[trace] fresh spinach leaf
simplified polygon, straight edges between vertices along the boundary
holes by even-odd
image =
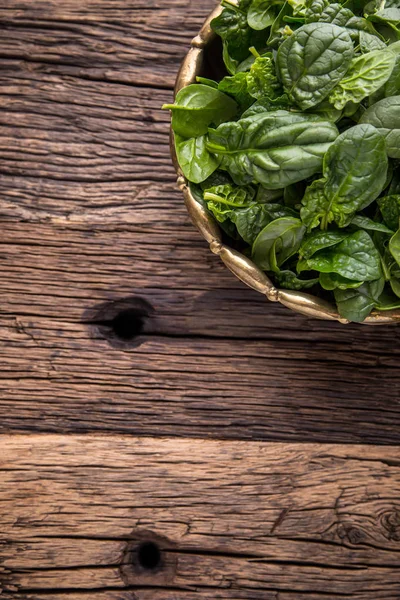
[[[334,293],[340,316],[354,322],[363,322],[377,304],[384,288],[385,282],[383,276],[375,281],[365,283],[356,289],[350,289],[344,290],[336,289]]]
[[[345,76],[332,91],[329,97],[329,101],[339,110],[343,109],[348,102],[358,103],[368,96],[372,95],[387,82],[393,70],[396,61],[396,57],[390,50],[386,49],[385,51],[377,50],[363,55],[353,60]]]
[[[279,287],[298,291],[304,289],[308,289],[314,286],[319,282],[319,278],[303,279],[297,276],[293,271],[289,270],[279,270],[275,275],[275,279],[278,283]]]
[[[262,30],[272,25],[276,17],[276,7],[278,3],[271,0],[252,0],[247,16],[248,23],[251,28],[255,30]]]
[[[384,221],[388,228],[396,232],[400,223],[400,195],[389,195],[378,199],[378,205]]]
[[[324,273],[335,273],[347,279],[359,282],[368,281],[372,281],[381,277],[382,272],[380,255],[368,233],[362,230],[359,230],[346,236],[346,238],[336,246],[322,250],[316,253],[310,259],[300,259],[297,269],[299,273],[306,270],[314,270]]]
[[[400,158],[400,95],[381,100],[367,109],[360,119],[360,123],[367,123],[374,126],[384,137],[386,141],[386,147],[388,156],[392,158]]]
[[[361,286],[364,283],[361,281],[353,281],[335,273],[321,273],[319,277],[319,282],[322,288],[328,291],[339,290],[355,289]]]
[[[311,23],[301,27],[280,45],[277,56],[277,65],[280,78],[287,93],[303,110],[311,108],[326,98],[335,86],[342,78],[346,72],[354,55],[353,43],[348,32],[344,29],[328,23]]]
[[[246,14],[240,10],[232,7],[226,7],[219,16],[212,20],[211,27],[221,38],[225,44],[230,57],[239,62],[247,58],[251,44],[251,29],[248,23]]]
[[[356,212],[365,208],[378,197],[385,185],[388,162],[386,155],[384,139],[374,127],[367,125],[358,125],[343,132],[330,147],[324,157],[325,195],[328,201],[322,227],[326,228],[332,214],[334,219],[341,228],[348,225]]]
[[[398,229],[394,235],[391,238],[389,242],[389,249],[390,253],[395,260],[398,265],[400,266],[400,229]]]
[[[299,249],[299,257],[307,260],[312,257],[315,253],[327,248],[329,248],[337,245],[347,237],[348,233],[344,231],[330,230],[332,231],[320,231],[314,232],[305,237]]]
[[[206,180],[219,166],[221,159],[208,151],[206,147],[206,137],[202,136],[195,138],[186,139],[175,133],[175,144],[176,152],[179,163],[184,175],[189,181],[197,184]]]
[[[363,215],[356,215],[351,221],[351,225],[367,231],[374,231],[391,234],[394,232],[383,223],[379,223]]]
[[[310,114],[292,113],[283,110],[269,113],[263,113],[221,126],[214,130],[210,129],[207,147],[210,152],[222,157],[221,168],[228,171],[237,185],[245,185],[254,181],[260,183],[269,189],[277,189],[311,176],[321,169],[323,157],[333,141],[337,138],[338,132],[334,124]]]
[[[283,217],[269,223],[258,235],[253,245],[252,254],[253,259],[260,268],[267,271],[279,271],[279,267],[287,260],[296,253],[300,245],[306,229],[298,218],[290,217]]]
[[[272,56],[257,57],[248,74],[247,75],[248,91],[251,96],[257,100],[261,100],[264,98],[275,98],[281,95],[283,93],[276,74],[275,67]]]
[[[208,129],[211,124],[218,125],[233,118],[237,114],[238,107],[235,101],[231,98],[218,90],[206,85],[196,84],[192,84],[179,91],[174,104],[165,104],[162,108],[172,111],[172,127],[175,133],[187,138],[202,136],[207,133]]]
[[[245,110],[253,104],[255,100],[249,93],[248,88],[248,84],[247,73],[243,72],[239,72],[232,76],[227,76],[219,82],[218,88],[220,91],[233,97],[242,110]]]
[[[366,31],[360,31],[359,39],[361,52],[365,54],[373,51],[382,50],[386,50],[387,46],[384,41],[383,41],[377,36]]]

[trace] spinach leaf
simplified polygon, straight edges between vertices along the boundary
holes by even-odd
[[[387,82],[393,70],[396,60],[396,56],[388,49],[384,51],[378,50],[363,55],[353,60],[347,73],[330,94],[329,101],[339,110],[343,109],[348,102],[360,103],[366,97],[371,95]]]
[[[400,93],[400,41],[390,45],[388,48],[395,56],[395,64],[392,72],[388,80],[385,85],[384,91],[384,95],[387,97],[394,96]]]
[[[245,209],[235,211],[230,217],[235,224],[238,232],[242,239],[252,246],[257,237],[264,228],[271,222],[284,217],[296,217],[296,213],[289,208],[278,204],[262,204],[256,203]]]
[[[335,246],[342,242],[347,236],[349,234],[343,231],[332,230],[330,231],[317,231],[307,236],[303,241],[299,249],[299,254],[300,258],[308,259],[312,257],[315,253],[327,248]]]
[[[212,20],[211,27],[221,38],[226,45],[226,49],[230,57],[239,62],[247,58],[251,44],[251,29],[248,23],[246,14],[238,9],[229,7],[224,9],[219,16]]]
[[[192,84],[179,91],[174,104],[164,104],[163,109],[171,110],[172,114],[172,127],[175,133],[187,138],[202,136],[207,133],[208,128],[211,124],[218,125],[233,118],[237,114],[238,107],[235,101],[218,90],[206,85],[196,84]]]
[[[395,231],[398,229],[400,221],[400,195],[389,195],[378,199],[378,205],[384,221],[388,228]]]
[[[346,30],[335,25],[324,23],[311,23],[301,27],[280,45],[277,56],[277,65],[280,78],[287,93],[303,110],[316,106],[327,96],[346,73],[354,54],[353,44],[349,34]]]
[[[248,88],[249,94],[255,99],[260,100],[265,97],[270,98],[275,98],[283,93],[276,75],[275,67],[272,56],[264,56],[257,57],[247,76]]]
[[[204,198],[210,211],[219,222],[223,223],[229,220],[236,225],[237,230],[241,238],[247,243],[252,244],[262,229],[270,222],[281,217],[297,215],[292,210],[280,204],[268,203],[263,202],[265,199],[262,190],[259,190],[256,195],[255,187],[249,186],[240,187],[229,184],[229,185],[214,186],[205,190],[204,194]]]
[[[398,229],[396,233],[392,236],[389,242],[389,250],[393,258],[394,258],[396,262],[400,267],[400,229]]]
[[[320,179],[315,181],[307,188],[302,201],[302,206],[300,211],[301,219],[308,230],[312,230],[314,228],[319,226],[322,221],[325,229],[334,219],[333,212],[329,206],[329,202],[325,194],[325,189],[326,179]]]
[[[344,290],[336,289],[334,292],[339,312],[342,317],[354,322],[362,322],[369,315],[373,308],[377,306],[385,284],[384,278],[382,277],[374,281],[366,283],[356,289],[350,289]]]
[[[379,50],[386,50],[387,48],[386,44],[380,38],[375,35],[363,30],[360,33],[359,39],[361,52],[365,54],[366,53]]]
[[[319,277],[319,282],[322,288],[328,291],[353,289],[360,287],[364,283],[361,281],[353,281],[335,273],[321,273]]]
[[[279,267],[288,259],[296,253],[300,245],[306,229],[298,218],[290,217],[284,217],[273,221],[264,228],[257,237],[253,245],[252,254],[252,258],[261,269],[268,271],[279,271]]]
[[[330,147],[324,158],[325,194],[328,201],[322,227],[326,227],[331,213],[340,227],[347,226],[356,212],[368,206],[381,192],[385,185],[388,162],[386,156],[384,139],[374,127],[367,125],[357,125],[343,132]]]
[[[202,136],[195,138],[186,139],[175,133],[175,147],[178,160],[181,168],[185,176],[189,181],[197,184],[206,180],[219,166],[221,159],[208,151],[206,147],[206,137]]]
[[[251,28],[255,30],[262,30],[272,25],[276,17],[276,12],[275,7],[277,3],[270,0],[252,0],[247,16],[248,23]]]
[[[400,158],[400,95],[381,100],[367,109],[360,119],[360,123],[367,123],[375,126],[380,133],[385,137],[387,153],[390,158]]]
[[[254,98],[249,94],[248,87],[247,73],[243,72],[239,72],[232,76],[227,76],[219,82],[218,88],[220,91],[233,97],[242,110],[245,110],[251,106],[254,102]]]
[[[275,279],[279,286],[279,287],[298,291],[304,289],[308,289],[312,287],[317,284],[319,280],[318,278],[304,279],[297,276],[293,271],[287,270],[279,270],[275,275]]]
[[[321,22],[330,23],[347,29],[353,40],[357,41],[361,31],[373,32],[374,30],[373,25],[363,18],[354,15],[352,11],[338,3],[333,3],[324,8],[321,13],[311,13],[306,20],[309,22]]]
[[[372,281],[382,276],[381,262],[380,255],[368,233],[362,230],[359,230],[351,234],[347,235],[345,239],[336,246],[322,250],[316,253],[310,259],[300,259],[297,269],[299,273],[305,270],[315,270],[324,273],[335,273],[347,279],[359,282],[368,281]]]
[[[222,157],[221,168],[228,171],[237,185],[245,185],[254,181],[260,183],[268,189],[277,189],[311,176],[321,169],[323,157],[338,133],[334,124],[323,120],[315,115],[288,112],[283,110],[268,113],[264,113],[219,126],[216,130],[210,129],[207,147],[210,152]]]
[[[375,231],[390,234],[394,232],[385,225],[385,224],[374,221],[363,215],[356,215],[351,221],[351,225],[369,231]]]

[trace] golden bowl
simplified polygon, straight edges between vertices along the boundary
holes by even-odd
[[[279,302],[294,311],[307,316],[325,320],[336,321],[345,324],[350,322],[341,317],[334,305],[313,295],[295,291],[276,288],[270,279],[247,257],[226,245],[222,242],[221,231],[216,221],[194,197],[191,192],[189,185],[179,166],[175,152],[174,135],[171,129],[170,147],[172,159],[178,176],[177,183],[183,194],[187,209],[194,224],[208,243],[212,252],[220,257],[229,270],[244,283],[255,290],[265,295],[270,301]],[[214,52],[213,60],[208,60],[216,46],[217,38],[210,26],[212,19],[219,15],[222,9],[219,5],[209,16],[198,34],[193,40],[190,48],[183,62],[177,77],[175,89],[175,95],[183,88],[195,82],[197,76],[213,77],[213,68],[217,60],[217,53]],[[364,324],[384,324],[400,322],[400,309],[386,312],[373,311],[365,320]]]

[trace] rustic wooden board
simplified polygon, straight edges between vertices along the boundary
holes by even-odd
[[[374,448],[363,446],[307,445],[120,437],[39,435],[33,436],[3,436],[0,441],[0,493],[1,499],[0,530],[0,583],[6,598],[67,600],[99,597],[104,600],[127,600],[217,598],[289,600],[334,598],[377,599],[398,599],[400,594],[400,447]],[[158,569],[141,568],[136,548],[145,542],[155,542],[162,554]]]
[[[0,348],[0,428],[4,431],[120,431],[138,434],[261,439],[396,444],[400,439],[400,377],[398,373],[398,329],[392,326],[378,329],[311,321],[267,301],[238,282],[208,250],[190,223],[175,185],[168,147],[168,114],[159,110],[162,103],[171,98],[174,77],[189,42],[215,2],[192,3],[186,0],[136,2],[77,0],[26,3],[7,0],[0,6],[0,105],[0,142],[1,294],[0,325],[3,342]],[[110,321],[123,310],[137,311],[138,301],[146,313],[140,338],[120,340],[109,326],[92,324]]]

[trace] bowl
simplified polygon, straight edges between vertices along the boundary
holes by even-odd
[[[342,318],[333,304],[310,294],[277,288],[264,272],[259,269],[249,258],[227,245],[223,242],[221,230],[211,214],[197,201],[191,192],[189,185],[180,168],[176,157],[173,131],[171,130],[170,146],[173,163],[178,176],[177,180],[178,186],[183,194],[186,207],[194,224],[208,243],[212,252],[219,256],[229,270],[239,279],[251,288],[264,295],[269,301],[278,302],[298,313],[314,318],[348,324],[348,320]],[[222,9],[219,5],[208,17],[198,35],[192,40],[190,48],[183,62],[177,77],[175,88],[175,95],[183,88],[195,82],[197,76],[215,78],[223,75],[219,40],[212,30],[210,24],[212,20],[220,14]],[[365,319],[364,324],[386,324],[400,322],[400,310],[383,312],[374,311]]]

